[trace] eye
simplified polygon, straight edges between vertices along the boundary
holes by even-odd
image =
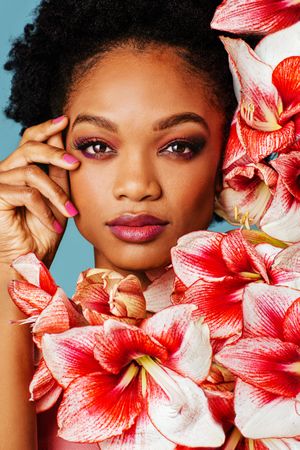
[[[185,158],[186,159],[190,159],[195,156],[201,151],[205,144],[205,140],[203,138],[194,140],[177,140],[170,143],[165,147],[159,151],[159,154],[169,154],[175,157]]]
[[[82,151],[82,152],[86,157],[91,158],[100,159],[115,153],[115,150],[111,148],[108,144],[103,141],[98,140],[88,139],[89,140],[83,139],[85,140],[80,140],[75,142],[74,145],[75,149]]]

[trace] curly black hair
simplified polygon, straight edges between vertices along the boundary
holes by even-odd
[[[26,128],[61,114],[68,98],[72,84],[90,67],[94,60],[110,49],[128,42],[132,42],[139,48],[155,43],[173,46],[187,63],[188,67],[200,73],[211,87],[212,96],[225,113],[229,121],[236,105],[226,54],[216,32],[210,29],[210,22],[216,8],[220,1],[210,0],[43,0],[35,11],[33,22],[25,26],[23,35],[14,41],[4,68],[9,71],[13,71],[12,86],[9,102],[5,110],[6,116],[19,122]]]

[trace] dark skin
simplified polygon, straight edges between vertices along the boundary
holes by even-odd
[[[142,53],[129,47],[115,49],[98,62],[93,69],[84,76],[73,92],[64,111],[71,121],[67,136],[67,150],[81,161],[80,167],[70,173],[70,182],[73,201],[80,213],[75,219],[79,231],[94,246],[95,266],[111,268],[124,274],[134,273],[147,285],[146,271],[170,265],[170,250],[180,236],[192,231],[207,228],[212,216],[217,173],[223,141],[224,114],[214,106],[201,76],[188,71],[186,65],[173,49],[161,47],[152,47]],[[143,243],[125,242],[112,234],[106,222],[126,213],[150,214],[169,222],[163,233],[149,242]],[[101,116],[113,123],[113,128],[94,119]],[[177,120],[163,126],[163,122],[174,116],[181,116]],[[190,146],[189,141],[196,142],[196,146]],[[191,112],[190,117],[183,116]]]

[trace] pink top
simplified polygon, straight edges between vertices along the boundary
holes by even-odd
[[[37,415],[38,425],[38,450],[99,450],[98,444],[84,444],[72,442],[67,441],[57,436],[57,432],[56,413],[58,405],[56,405],[49,410],[44,412]]]

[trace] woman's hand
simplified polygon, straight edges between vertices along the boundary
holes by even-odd
[[[0,163],[0,264],[10,264],[17,256],[33,251],[49,267],[53,259],[64,232],[66,225],[67,218],[78,214],[69,199],[68,170],[73,170],[79,167],[79,161],[65,152],[61,133],[68,123],[67,117],[63,116],[58,118],[27,129],[24,134],[17,149]],[[49,164],[49,175],[47,175],[36,163]]]

